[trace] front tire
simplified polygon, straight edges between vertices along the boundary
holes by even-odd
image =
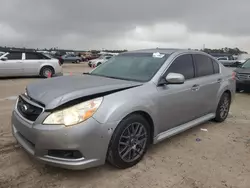
[[[149,123],[145,119],[145,118],[140,115],[136,114],[132,114],[127,117],[120,122],[113,134],[110,142],[108,151],[107,156],[107,160],[114,166],[118,168],[125,169],[133,166],[137,164],[143,157],[147,150],[150,143],[150,134]]]
[[[229,111],[231,103],[231,98],[229,93],[225,92],[221,97],[221,98],[218,104],[216,112],[216,118],[215,116],[214,121],[219,122],[223,122],[227,118]]]
[[[46,66],[47,67],[43,67],[40,72],[40,75],[44,78],[52,77],[54,73],[54,69],[52,67]]]
[[[76,63],[79,64],[80,62],[80,60],[76,60]]]

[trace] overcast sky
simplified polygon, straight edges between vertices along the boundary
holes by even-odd
[[[237,47],[250,52],[250,26],[249,22],[250,8],[250,0],[0,0],[0,45],[23,47],[54,47],[74,49],[130,49],[161,47],[194,48],[202,48],[204,43],[207,48]]]

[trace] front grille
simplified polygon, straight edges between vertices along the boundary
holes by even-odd
[[[240,80],[250,80],[250,74],[248,74],[238,73],[237,76]]]
[[[17,105],[17,109],[20,114],[26,119],[31,121],[35,121],[41,113],[42,113],[43,109],[29,103],[21,97],[19,97]]]

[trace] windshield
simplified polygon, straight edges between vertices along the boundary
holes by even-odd
[[[90,74],[95,75],[107,77],[110,77],[118,79],[130,80],[135,81],[146,82],[150,80],[164,63],[169,55],[167,54],[163,54],[164,56],[157,57],[153,57],[153,53],[126,53],[118,56],[115,56],[109,60],[92,71]]]
[[[242,66],[242,68],[250,68],[250,59],[248,59]]]

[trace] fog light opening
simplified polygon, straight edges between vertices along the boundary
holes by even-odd
[[[54,157],[68,159],[79,159],[83,157],[81,153],[79,151],[75,150],[48,150],[48,155]]]

